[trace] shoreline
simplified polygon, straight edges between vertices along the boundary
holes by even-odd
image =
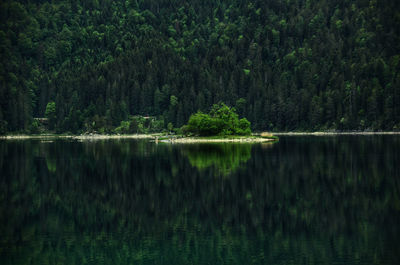
[[[47,135],[10,135],[0,136],[0,140],[26,140],[31,139],[44,140],[67,139],[82,141],[106,140],[111,139],[147,139],[157,143],[253,143],[272,142],[278,139],[255,136],[248,136],[212,138],[202,137],[184,137],[170,136],[170,137],[158,134],[140,134],[118,135],[105,135],[99,134],[77,135],[59,135],[51,134]]]
[[[158,141],[164,143],[181,144],[202,143],[259,143],[276,141],[277,139],[270,138],[254,137],[250,137],[228,138],[211,138],[209,139],[205,138],[187,137],[184,137],[180,138],[173,138],[160,140]]]
[[[282,136],[331,136],[350,135],[358,135],[362,136],[375,135],[400,135],[400,132],[387,131],[385,132],[273,132],[273,135]]]
[[[159,135],[153,134],[140,134],[118,135],[107,135],[103,134],[81,135],[59,135],[51,134],[49,135],[10,135],[0,136],[0,140],[14,140],[37,139],[66,139],[87,140],[91,140],[112,139],[154,139]]]
[[[53,134],[31,135],[26,134],[16,135],[0,135],[0,140],[14,140],[37,139],[65,139],[88,140],[124,139],[149,139],[161,142],[185,143],[230,142],[245,142],[249,143],[266,142],[277,140],[272,138],[266,138],[260,137],[259,133],[255,133],[252,137],[224,138],[213,138],[181,137],[172,136],[171,138],[165,139],[158,139],[166,136],[156,133],[152,134],[123,134],[119,135],[105,134],[93,134],[73,135]],[[272,135],[277,136],[363,136],[386,135],[400,135],[400,132],[388,131],[382,132],[273,132]]]

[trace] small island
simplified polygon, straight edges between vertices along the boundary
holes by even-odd
[[[163,142],[178,143],[201,143],[234,142],[258,142],[277,141],[277,137],[267,133],[263,133],[259,135],[253,135],[251,129],[251,123],[245,118],[240,119],[234,107],[228,107],[225,103],[221,102],[213,105],[209,113],[204,113],[200,111],[190,116],[187,124],[181,127],[178,135],[168,137],[164,137],[158,140]]]

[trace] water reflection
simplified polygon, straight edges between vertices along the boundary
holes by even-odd
[[[375,263],[380,264],[398,264],[400,209],[399,136],[373,136],[365,137],[282,137],[279,143],[267,148],[261,145],[239,148],[230,146],[205,150],[195,146],[189,148],[179,145],[158,145],[144,141],[121,140],[88,142],[60,141],[45,144],[38,141],[0,141],[0,264],[136,264],[330,264],[334,263],[351,264]],[[228,172],[229,177],[218,178],[214,175]],[[220,162],[209,162],[208,157],[213,157]],[[233,161],[234,166],[229,167],[225,161]],[[229,156],[229,152],[236,153],[235,158]]]
[[[184,155],[188,157],[190,164],[200,170],[211,168],[216,175],[226,176],[233,172],[235,172],[240,166],[245,164],[251,157],[251,144],[216,143],[212,144],[183,145],[181,148]]]

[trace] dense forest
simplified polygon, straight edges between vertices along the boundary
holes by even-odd
[[[176,128],[186,123],[190,115],[198,110],[208,112],[213,104],[221,101],[237,109],[239,116],[249,119],[253,130],[399,130],[400,123],[400,2],[391,0],[188,0],[131,0],[123,1],[101,0],[22,0],[18,1],[2,0],[0,4],[0,133],[34,131],[39,117],[49,117],[49,128],[57,132],[111,131],[135,115],[156,117],[159,126],[166,128],[170,123]]]

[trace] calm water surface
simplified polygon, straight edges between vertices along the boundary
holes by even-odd
[[[276,144],[203,144],[179,145],[157,144],[146,141],[124,140],[79,141],[65,140],[46,141],[38,140],[0,141],[0,264],[400,264],[400,136],[333,136],[323,137],[308,136],[304,137],[282,137]]]

